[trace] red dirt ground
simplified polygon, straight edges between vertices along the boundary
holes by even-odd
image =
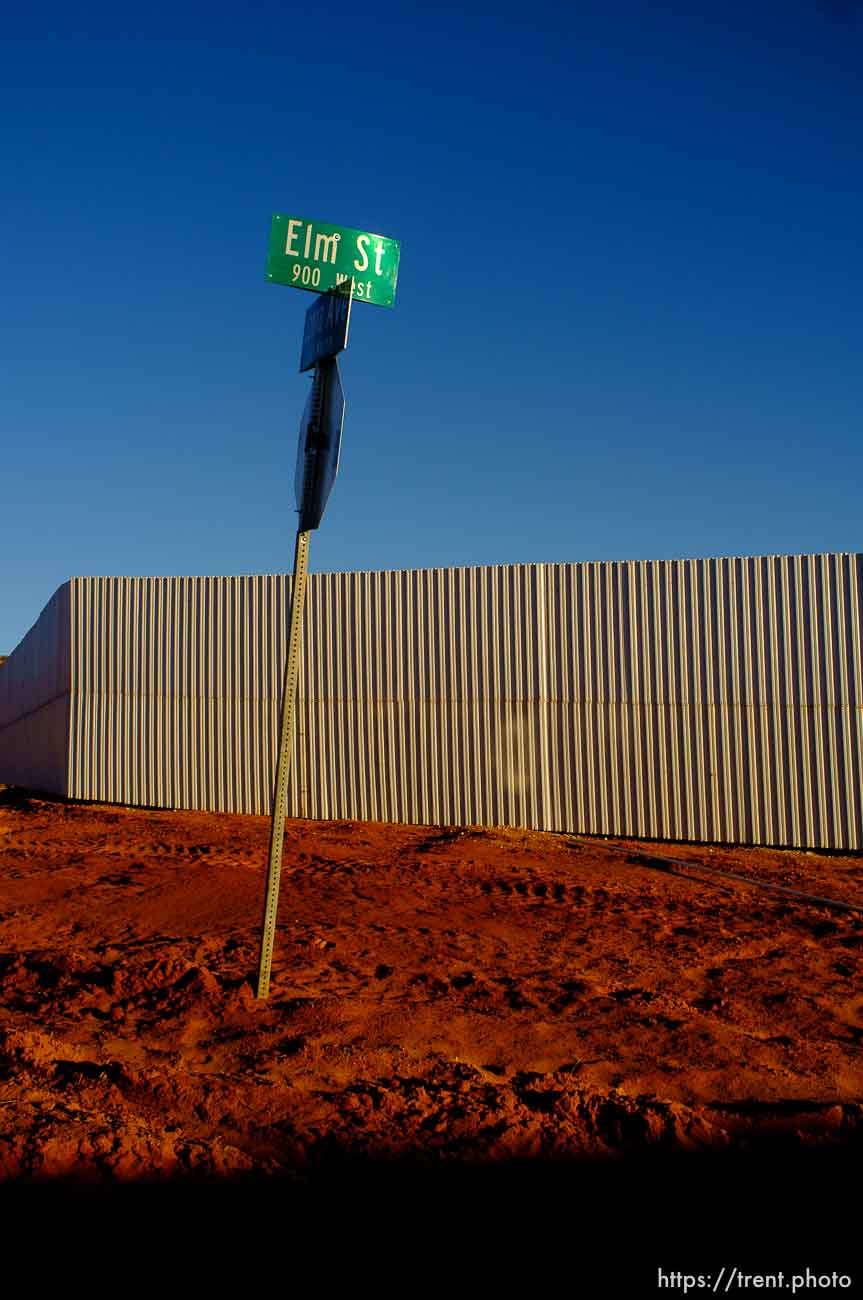
[[[402,1187],[435,1186],[456,1170],[470,1190],[526,1170],[518,1188],[529,1201],[549,1170],[555,1186],[616,1196],[626,1171],[640,1171],[630,1189],[656,1189],[655,1169],[712,1170],[690,1185],[743,1189],[751,1169],[796,1170],[803,1182],[794,1201],[816,1202],[823,1171],[845,1170],[863,1149],[863,873],[859,856],[609,841],[531,832],[330,822],[288,822],[270,999],[253,997],[268,845],[267,818],[68,804],[0,786],[0,976],[4,1001],[0,1037],[0,1178],[12,1187],[249,1186],[314,1191],[362,1170],[399,1171]],[[722,871],[854,904],[860,911],[835,908],[718,875]],[[725,1164],[698,1164],[698,1152],[725,1156]],[[680,1152],[697,1153],[689,1165],[674,1163]]]

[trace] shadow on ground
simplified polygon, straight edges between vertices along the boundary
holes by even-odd
[[[35,1224],[57,1260],[69,1261],[80,1248],[79,1267],[93,1248],[99,1261],[114,1253],[129,1272],[129,1283],[170,1285],[264,1281],[287,1293],[299,1278],[310,1278],[324,1295],[343,1280],[373,1280],[378,1294],[420,1294],[432,1283],[460,1296],[470,1287],[553,1289],[556,1295],[604,1294],[653,1295],[660,1270],[716,1277],[720,1268],[786,1273],[786,1291],[793,1272],[859,1274],[857,1239],[859,1152],[794,1150],[769,1144],[755,1155],[697,1155],[549,1162],[540,1160],[476,1166],[364,1160],[334,1155],[309,1175],[143,1184],[19,1183],[1,1188],[0,1205],[6,1234]]]

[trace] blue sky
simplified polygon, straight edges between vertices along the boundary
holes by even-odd
[[[4,547],[0,583],[0,653],[14,647],[59,584],[73,574],[251,573],[289,570],[296,522],[293,483],[298,424],[310,381],[296,370],[308,294],[265,281],[267,238],[274,211],[375,231],[402,241],[396,308],[356,304],[341,369],[347,404],[340,476],[310,550],[312,571],[861,549],[863,10],[854,0],[754,0],[744,3],[428,4],[238,4],[46,5],[5,14],[0,97],[0,259],[0,433]]]

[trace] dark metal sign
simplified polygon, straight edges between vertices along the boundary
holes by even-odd
[[[295,481],[296,502],[299,513],[299,531],[318,528],[338,471],[345,402],[336,359],[332,357],[317,363],[312,387],[301,421]]]
[[[300,365],[300,372],[306,371],[323,358],[333,357],[347,346],[352,296],[353,282],[352,277],[342,282],[331,291],[319,297],[306,313]]]

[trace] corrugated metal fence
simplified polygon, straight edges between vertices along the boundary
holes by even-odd
[[[450,824],[507,824],[574,832],[859,849],[863,846],[863,667],[861,663],[862,555],[834,554],[709,560],[535,565],[314,575],[310,578],[300,674],[300,708],[288,800],[292,815]],[[288,615],[289,577],[79,578],[71,581],[71,724],[67,793],[78,797],[138,804],[265,813],[270,810]]]

